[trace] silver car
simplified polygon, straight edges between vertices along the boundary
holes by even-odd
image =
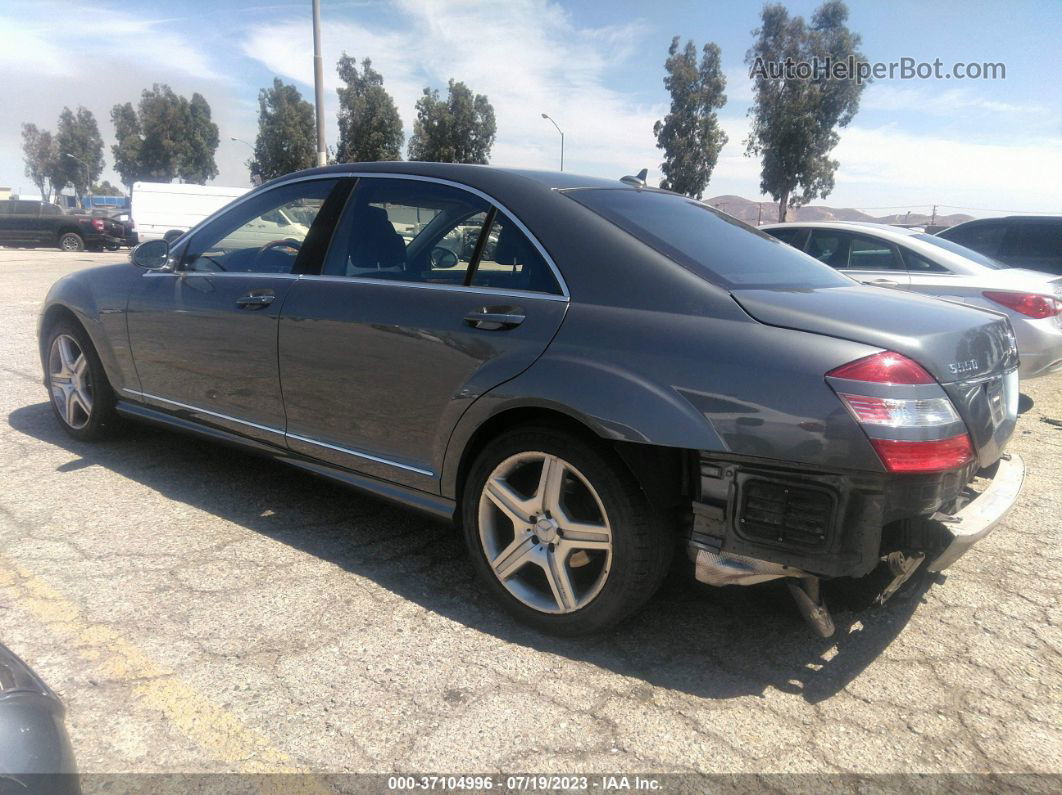
[[[988,257],[951,241],[916,230],[879,224],[846,222],[800,222],[762,226],[762,230],[863,283],[913,291],[1005,313],[1010,318],[1020,355],[1020,379],[1030,379],[1062,371],[1062,278],[1041,272],[1007,267]]]

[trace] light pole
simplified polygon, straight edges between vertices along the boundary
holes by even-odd
[[[250,148],[253,153],[255,147],[247,141],[243,139],[234,136],[230,136],[230,141],[238,142],[242,143]]]
[[[312,0],[313,41],[314,49],[314,72],[317,139],[317,156],[318,166],[323,166],[327,164],[327,156],[325,140],[324,115],[323,67],[320,22],[320,0]]]
[[[560,135],[560,139],[561,143],[560,148],[560,170],[564,171],[564,133],[555,120],[546,113],[543,112],[541,115],[543,119],[550,121],[557,130]]]
[[[86,195],[91,198],[91,181],[89,165],[82,159],[70,153],[64,153],[63,156],[74,160],[84,166],[86,174]],[[75,196],[76,202],[79,198]],[[75,187],[75,194],[76,192],[76,185]]]

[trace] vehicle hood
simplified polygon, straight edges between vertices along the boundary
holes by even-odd
[[[734,290],[732,295],[749,315],[765,324],[811,332],[873,345],[901,353],[920,363],[941,383],[970,379],[1003,372],[1017,365],[1017,358],[1008,321],[1002,314],[905,292],[860,285],[818,288]]]

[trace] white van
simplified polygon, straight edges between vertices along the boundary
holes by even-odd
[[[170,239],[188,230],[219,209],[250,190],[250,188],[143,182],[134,182],[131,196],[131,213],[141,242],[164,238],[169,233]]]

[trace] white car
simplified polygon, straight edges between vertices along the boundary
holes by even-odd
[[[1007,267],[994,260],[951,241],[916,230],[879,224],[848,222],[797,222],[762,226],[762,230],[863,283],[913,291],[1006,313],[1011,320],[1021,359],[1019,374],[1023,380],[1062,371],[1062,278],[1041,272]]]

